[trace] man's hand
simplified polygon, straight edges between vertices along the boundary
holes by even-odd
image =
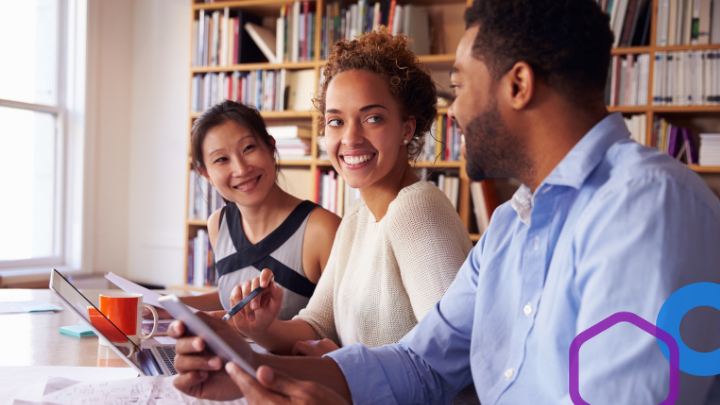
[[[297,341],[292,350],[292,355],[303,355],[313,357],[321,357],[327,353],[340,349],[332,340],[326,338],[326,339],[319,340]]]
[[[348,404],[337,393],[324,386],[314,382],[297,380],[266,366],[259,367],[256,374],[257,381],[231,362],[226,364],[225,370],[244,394],[249,404],[326,404],[331,405]]]
[[[229,400],[242,397],[242,393],[235,384],[231,384],[231,379],[222,367],[222,360],[207,350],[205,342],[201,338],[190,335],[180,320],[171,324],[167,335],[177,339],[176,350],[177,354],[174,364],[179,374],[174,381],[174,386],[183,393],[198,398],[214,400]],[[198,311],[197,315],[207,324],[227,343],[241,356],[251,364],[255,364],[254,353],[250,347],[232,326],[225,322]]]

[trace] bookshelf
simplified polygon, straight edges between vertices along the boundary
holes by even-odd
[[[649,147],[654,119],[660,117],[691,127],[695,136],[698,130],[706,132],[720,132],[720,105],[667,106],[653,105],[653,79],[655,56],[657,52],[720,50],[720,44],[658,46],[656,38],[658,14],[658,8],[662,0],[650,0],[652,8],[648,46],[617,47],[612,50],[612,55],[650,55],[648,80],[648,103],[644,105],[607,107],[612,112],[619,111],[626,117],[645,113],[645,142]],[[299,191],[294,193],[299,197],[315,200],[313,191],[317,186],[317,172],[332,169],[331,161],[319,158],[317,113],[312,111],[261,111],[268,125],[295,125],[300,122],[312,127],[310,158],[296,159],[279,159],[278,163],[281,167],[281,173],[292,173],[292,179]],[[200,74],[263,71],[286,69],[291,70],[314,69],[315,83],[319,81],[322,67],[326,63],[321,58],[321,41],[322,21],[327,4],[332,2],[325,0],[311,0],[317,10],[314,30],[315,34],[315,46],[312,60],[303,62],[230,64],[226,66],[191,66],[191,89],[193,77]],[[414,168],[456,172],[460,182],[458,196],[458,215],[465,226],[471,231],[476,229],[470,194],[470,180],[465,172],[465,160],[461,157],[458,161],[410,162]],[[250,12],[265,18],[277,17],[282,6],[294,3],[287,0],[248,0],[204,2],[200,0],[192,0],[191,24],[197,19],[200,11],[211,12],[227,8]],[[447,49],[444,53],[419,56],[420,61],[431,71],[446,76],[454,61],[454,49]],[[438,10],[449,5],[464,7],[471,5],[473,0],[398,0],[399,4],[412,4],[428,8],[431,19],[437,18]],[[185,240],[190,241],[199,230],[206,228],[206,220],[190,219],[185,217]],[[715,189],[720,191],[720,167],[690,165],[689,167],[705,177],[710,176],[718,185]],[[507,200],[517,185],[510,182],[504,185],[502,180],[496,180],[500,202]],[[189,136],[193,121],[201,114],[190,109],[188,131],[188,156],[190,151]],[[186,244],[183,273],[187,275],[188,263],[188,244]],[[477,242],[481,235],[477,233],[471,233],[472,242]],[[189,205],[191,191],[188,185],[185,202]],[[447,114],[447,108],[438,108],[438,114]],[[188,164],[186,178],[190,178],[192,167]],[[188,289],[203,290],[189,285]],[[347,1],[341,3],[350,4],[355,2]],[[464,31],[464,22],[460,21],[461,25]]]

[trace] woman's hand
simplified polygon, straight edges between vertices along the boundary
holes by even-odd
[[[284,294],[282,289],[278,287],[274,281],[270,281],[273,275],[269,269],[264,269],[259,277],[235,287],[232,292],[230,297],[231,305],[235,305],[259,286],[267,288],[249,303],[239,312],[232,317],[231,320],[237,329],[241,332],[251,337],[264,334],[273,322],[279,313],[281,309]]]
[[[179,374],[175,379],[173,383],[176,388],[186,394],[198,398],[214,400],[229,400],[242,397],[242,392],[232,381],[222,366],[222,360],[210,352],[201,338],[188,334],[182,322],[176,321],[171,324],[167,335],[177,339],[175,360],[174,365]],[[242,357],[255,367],[256,363],[254,353],[250,347],[232,326],[221,320],[199,311],[196,315],[207,324]]]
[[[313,357],[321,357],[327,353],[340,349],[332,340],[326,338],[321,340],[316,340],[300,341],[296,342],[292,350],[292,355],[303,355]]]
[[[232,380],[244,394],[249,404],[322,404],[334,405],[347,404],[339,394],[324,386],[314,382],[297,380],[266,366],[258,367],[256,375],[257,381],[243,371],[236,365],[231,362],[226,364],[225,368]]]

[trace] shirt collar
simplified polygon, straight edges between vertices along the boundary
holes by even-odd
[[[593,127],[571,150],[561,161],[541,184],[534,193],[526,185],[522,184],[513,196],[510,202],[511,207],[516,211],[521,221],[529,226],[535,194],[541,189],[546,189],[545,184],[570,186],[577,189],[581,187],[585,180],[600,162],[610,146],[619,140],[629,138],[630,134],[620,111],[607,116]]]
[[[593,127],[570,151],[544,180],[542,184],[562,185],[579,189],[590,174],[600,162],[611,145],[619,141],[631,137],[620,111],[607,116]]]

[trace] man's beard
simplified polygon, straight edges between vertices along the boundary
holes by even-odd
[[[525,148],[518,137],[511,133],[505,125],[500,117],[497,104],[497,100],[493,98],[489,102],[488,106],[467,125],[463,130],[465,136],[466,150],[466,171],[470,179],[474,181],[481,181],[487,178],[496,178],[515,177],[532,171],[532,163],[525,152]]]

